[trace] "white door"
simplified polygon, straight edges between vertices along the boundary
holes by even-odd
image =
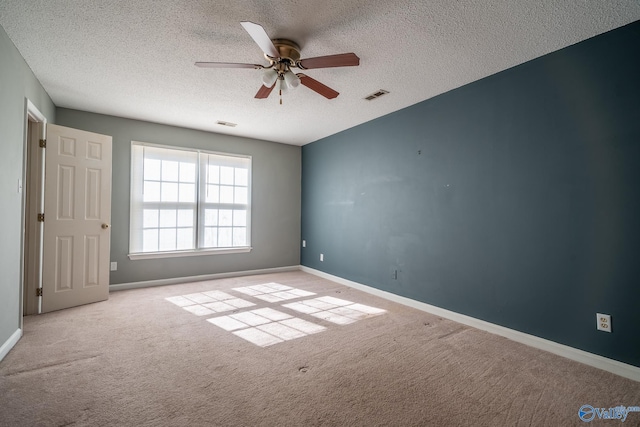
[[[48,125],[45,155],[45,182],[42,296],[42,313],[108,299],[110,250],[111,180],[112,137],[55,125]]]

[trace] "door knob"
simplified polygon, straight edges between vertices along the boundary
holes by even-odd
[[[103,223],[101,227],[103,228],[101,229],[107,229],[111,226],[109,224]]]

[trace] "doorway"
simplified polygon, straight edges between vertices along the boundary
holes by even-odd
[[[42,271],[42,239],[43,223],[38,221],[38,213],[43,211],[44,197],[43,190],[44,176],[44,159],[43,152],[40,148],[40,140],[45,139],[47,118],[27,99],[26,112],[23,177],[23,228],[22,251],[22,301],[21,305],[22,311],[21,318],[25,315],[37,314],[41,311],[40,300],[36,291],[41,287]]]
[[[42,116],[31,112],[28,103],[25,135],[24,192],[20,181],[19,186],[23,194],[22,276],[20,314],[21,323],[24,315],[39,314],[108,299],[109,286],[112,137],[85,131],[46,123]]]

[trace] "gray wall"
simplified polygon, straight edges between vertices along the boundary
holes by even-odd
[[[67,109],[57,108],[56,124],[113,136],[113,156],[111,260],[118,262],[118,270],[111,273],[111,284],[125,283],[278,267],[299,265],[301,174],[301,151],[300,147],[217,134]],[[130,166],[130,146],[131,140],[211,150],[252,156],[252,222],[251,239],[253,250],[248,253],[130,261],[127,256],[129,244]]]
[[[0,347],[19,329],[21,274],[20,270],[22,227],[22,194],[18,194],[18,180],[23,178],[25,129],[26,117],[26,98],[30,100],[49,121],[55,120],[55,108],[49,97],[31,71],[1,26],[0,29],[0,244]]]
[[[630,25],[538,59],[349,130],[303,147],[302,238],[307,240],[300,263],[325,272],[640,367],[640,284],[640,21]],[[596,311],[612,315],[613,334],[596,331]]]

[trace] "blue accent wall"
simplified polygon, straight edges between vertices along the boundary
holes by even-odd
[[[640,367],[640,21],[529,62],[303,147],[302,154],[302,238],[307,240],[300,257],[303,265],[357,282]],[[613,333],[596,331],[596,312],[611,314]]]

